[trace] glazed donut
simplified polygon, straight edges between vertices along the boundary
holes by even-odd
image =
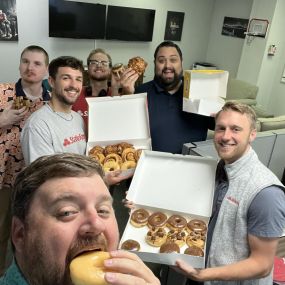
[[[104,150],[104,148],[100,146],[96,145],[98,146],[95,146],[90,149],[88,154],[90,155],[94,153],[98,153],[98,152],[103,154]]]
[[[138,56],[131,58],[128,63],[128,67],[133,69],[138,75],[142,75],[144,73],[147,66],[148,65],[146,61],[142,58]]]
[[[98,160],[96,161],[100,162],[101,165],[103,165],[105,158],[104,154],[98,151],[90,154],[88,155],[93,159]]]
[[[108,252],[97,251],[94,251],[82,254],[72,260],[70,266],[70,273],[71,279],[74,285],[91,285],[95,284],[102,285],[108,285],[104,278],[105,272],[107,272],[104,267],[104,260],[111,258]]]
[[[111,70],[112,70],[112,71],[116,76],[120,78],[120,74],[125,70],[123,63],[118,63],[114,65]]]
[[[135,168],[136,166],[136,162],[134,161],[126,161],[124,162],[123,162],[121,166],[121,170],[125,170]]]
[[[175,243],[180,247],[184,246],[186,241],[186,237],[187,235],[185,231],[180,231],[170,230],[167,234],[167,241],[170,241]]]
[[[137,151],[133,148],[125,148],[122,153],[122,157],[123,161],[136,161],[135,156],[135,152]]]
[[[120,165],[121,165],[122,161],[122,160],[121,156],[116,153],[112,153],[110,154],[109,154],[105,157],[104,162],[104,164],[109,161],[114,161]]]
[[[156,247],[160,247],[164,242],[165,244],[166,238],[166,233],[165,229],[161,228],[151,228],[147,233],[146,238],[146,242],[150,245]]]
[[[199,247],[195,246],[191,246],[187,248],[186,248],[184,252],[184,254],[186,254],[194,256],[198,256],[203,257],[204,255],[204,251]]]
[[[180,215],[172,215],[167,221],[167,226],[169,229],[176,230],[182,230],[186,227],[187,223],[186,219]]]
[[[167,220],[167,216],[164,213],[160,212],[155,212],[149,216],[147,224],[148,224],[149,228],[160,228],[165,226]]]
[[[180,249],[178,245],[176,243],[167,241],[166,243],[165,241],[165,243],[161,245],[160,250],[159,252],[162,253],[170,253],[175,252],[180,253]]]
[[[131,215],[130,223],[134,226],[137,227],[142,227],[146,225],[148,221],[149,216],[149,212],[144,209],[136,209]]]
[[[189,235],[186,240],[186,242],[189,247],[194,246],[195,246],[199,247],[203,249],[203,247],[204,249],[205,239],[200,236],[200,238],[197,234],[196,236]]]
[[[207,226],[205,222],[201,220],[197,219],[193,219],[189,221],[187,225],[187,230],[190,232],[205,232],[207,230]]]
[[[131,239],[127,239],[129,240],[124,241],[121,246],[121,249],[126,250],[134,251],[138,251],[140,250],[140,246],[139,242],[136,242],[138,241]]]
[[[113,161],[109,161],[105,163],[104,162],[103,168],[105,172],[107,172],[111,171],[120,170],[120,166],[117,162]]]
[[[117,153],[121,155],[124,149],[129,148],[133,148],[133,145],[129,143],[125,142],[124,142],[117,144]]]
[[[142,149],[137,149],[134,154],[134,159],[135,157],[136,163],[138,161],[142,152]]]
[[[107,156],[109,154],[117,153],[117,145],[107,145],[104,149],[104,155]]]

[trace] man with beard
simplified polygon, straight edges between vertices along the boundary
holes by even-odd
[[[250,106],[235,102],[227,102],[222,109],[216,116],[216,124],[214,138],[214,142],[217,153],[221,159],[218,165],[216,173],[216,186],[213,204],[213,208],[207,232],[206,263],[206,269],[195,269],[181,260],[176,262],[180,271],[193,280],[200,281],[205,281],[205,285],[217,284],[222,285],[236,284],[245,285],[267,285],[272,284],[272,270],[279,238],[283,233],[285,226],[285,202],[284,187],[276,176],[266,167],[261,163],[251,145],[256,136],[256,115]]]
[[[73,57],[67,56],[63,56],[55,59],[49,64],[49,83],[52,89],[52,95],[50,101],[36,112],[33,113],[27,121],[23,129],[21,136],[21,142],[24,158],[27,165],[39,157],[45,155],[64,152],[71,152],[79,154],[85,154],[86,144],[84,125],[83,120],[79,114],[70,109],[77,99],[82,89],[83,75],[84,69],[81,61]]]
[[[214,118],[185,112],[182,111],[183,95],[183,84],[182,53],[178,45],[170,41],[165,41],[158,45],[154,53],[155,75],[153,80],[138,86],[135,91],[135,93],[147,92],[149,114],[150,128],[152,143],[152,149],[158,151],[177,153],[182,153],[182,148],[184,143],[202,141],[206,139],[208,129],[214,129]]]
[[[119,91],[122,88],[121,94],[127,93],[129,92],[124,90],[131,86],[133,86],[138,77],[134,70],[130,69],[131,68],[126,69],[120,77],[117,76],[111,72],[112,65],[112,61],[111,57],[105,50],[98,48],[99,49],[92,50],[87,58],[88,76],[89,85],[84,87],[77,101],[73,104],[72,109],[80,114],[83,118],[86,126],[88,126],[88,105],[85,97],[95,97],[114,96],[121,95]]]
[[[13,218],[11,236],[14,250],[15,260],[1,280],[0,284],[29,285],[72,285],[69,267],[71,261],[74,257],[91,250],[101,250],[110,252],[111,258],[103,262],[107,270],[104,277],[108,284],[118,284],[159,285],[159,281],[153,274],[135,254],[125,251],[117,251],[119,236],[118,229],[112,205],[112,199],[104,180],[104,175],[99,164],[89,157],[73,154],[66,153],[40,157],[19,174],[15,182],[12,201]]]
[[[20,134],[27,119],[34,111],[42,107],[44,101],[48,101],[51,97],[43,84],[43,80],[48,73],[48,69],[49,57],[45,49],[39,46],[32,45],[25,48],[22,52],[20,58],[19,70],[21,77],[17,83],[0,83],[0,174],[0,277],[4,271],[7,247],[10,231],[10,203],[11,187],[17,175],[24,166],[24,161],[20,141]],[[21,99],[26,103],[25,106],[16,106],[15,102]]]

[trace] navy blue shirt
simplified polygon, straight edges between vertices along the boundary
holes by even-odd
[[[162,88],[153,80],[144,84],[140,85],[136,88],[135,93],[142,93],[147,92],[148,105],[151,137],[152,141],[152,149],[158,151],[176,153],[182,153],[182,148],[184,143],[203,141],[206,139],[208,129],[214,129],[214,118],[185,112],[182,111],[183,103],[183,83],[177,92],[173,94],[169,93]]]

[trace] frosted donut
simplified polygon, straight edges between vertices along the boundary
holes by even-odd
[[[123,162],[121,166],[121,170],[125,170],[135,168],[136,166],[136,162],[134,161],[126,161],[124,162]]]
[[[133,148],[128,148],[124,149],[122,153],[122,157],[123,161],[136,161],[135,156],[135,151],[137,151]]]
[[[200,237],[200,238],[197,236],[193,236],[189,235],[186,240],[186,242],[189,247],[194,246],[195,246],[199,247],[203,249],[204,248],[205,240]]]
[[[165,226],[167,220],[167,216],[164,213],[160,212],[155,212],[148,218],[148,222],[147,223],[150,229],[151,228],[160,228]]]
[[[106,161],[108,162],[104,163],[103,168],[105,172],[113,171],[117,170],[120,170],[120,166],[117,162],[113,161]]]
[[[180,249],[178,245],[176,243],[167,241],[166,243],[165,241],[165,243],[161,245],[160,249],[160,253],[170,253],[175,252],[180,253]]]
[[[180,215],[172,215],[167,221],[167,227],[170,229],[177,230],[181,230],[185,228],[187,224],[187,222],[185,218]]]
[[[156,247],[160,247],[164,242],[165,244],[166,238],[166,233],[165,229],[161,228],[153,228],[147,232],[146,238],[146,242],[152,246]]]
[[[137,227],[142,227],[146,225],[149,217],[149,212],[144,209],[136,209],[131,215],[130,223],[134,226]]]
[[[185,231],[180,231],[170,230],[167,235],[167,241],[170,241],[175,243],[180,247],[184,246],[186,241],[186,237],[187,235]]]
[[[204,251],[199,247],[195,246],[191,246],[187,248],[186,248],[184,252],[184,254],[186,254],[194,256],[198,256],[203,257],[204,255]]]
[[[111,258],[108,252],[98,251],[93,251],[86,253],[82,254],[72,260],[70,266],[70,273],[71,279],[74,285],[91,285],[95,284],[100,285],[106,285],[110,284],[105,281],[104,276],[107,271],[104,266],[104,260]]]
[[[138,241],[131,239],[127,239],[129,240],[124,241],[121,246],[121,249],[125,250],[138,251],[140,250],[140,246],[139,242],[136,242]]]
[[[207,230],[207,226],[205,222],[201,220],[197,219],[193,219],[189,221],[187,225],[187,229],[190,233],[192,231],[197,232],[205,232]]]

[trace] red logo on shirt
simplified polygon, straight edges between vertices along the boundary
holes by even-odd
[[[74,143],[80,142],[81,141],[85,141],[86,139],[84,134],[80,134],[67,138],[64,139],[63,146],[67,147],[68,146]]]

